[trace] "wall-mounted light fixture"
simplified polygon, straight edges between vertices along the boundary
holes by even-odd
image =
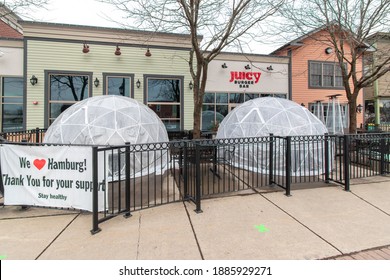
[[[270,71],[274,70],[272,66],[272,65],[269,66],[265,68],[269,71]]]
[[[227,63],[224,63],[220,66],[224,69],[228,68],[229,67],[225,64]]]
[[[120,49],[118,45],[116,45],[116,49],[114,53],[114,54],[118,56],[122,54],[121,53]]]
[[[31,76],[30,80],[31,85],[35,86],[33,85],[37,84],[38,80],[36,76],[34,75],[32,75],[32,78]]]
[[[363,106],[360,104],[358,106],[357,104],[356,111],[356,112],[360,114],[361,113],[362,113]]]
[[[84,53],[88,53],[89,51],[89,46],[85,43],[84,43],[82,51]]]
[[[98,78],[95,78],[94,83],[95,87],[98,87],[100,82]]]
[[[34,105],[38,105],[38,101],[33,101],[32,104]]]
[[[189,84],[189,89],[192,90],[193,88],[193,84],[191,80]]]
[[[247,70],[251,69],[250,65],[248,63],[245,67],[246,71]]]
[[[305,104],[303,103],[299,104],[303,107],[305,107]]]
[[[330,47],[328,47],[325,49],[325,53],[327,54],[331,54],[333,51],[334,50]]]
[[[136,83],[137,88],[140,88],[141,84],[140,80],[138,79]]]
[[[148,46],[146,53],[145,54],[146,57],[151,57],[152,55]]]

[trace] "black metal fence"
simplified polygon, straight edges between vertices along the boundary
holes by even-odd
[[[277,136],[225,139],[179,140],[162,143],[133,144],[111,147],[93,147],[93,220],[92,233],[99,232],[99,223],[120,214],[130,217],[133,211],[169,203],[186,200],[194,202],[196,212],[202,212],[201,203],[202,199],[223,194],[251,189],[267,188],[277,186],[282,188],[288,197],[297,184],[334,181],[344,186],[345,190],[350,190],[350,179],[390,174],[390,133],[371,133],[367,134],[303,136],[293,136],[285,137]],[[103,176],[106,183],[104,190],[104,201],[98,200],[99,179]],[[33,130],[35,134],[31,139],[43,139],[40,130]]]

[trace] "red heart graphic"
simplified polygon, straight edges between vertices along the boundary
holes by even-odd
[[[44,159],[35,159],[33,162],[34,166],[39,170],[40,170],[45,166],[46,162],[46,160]]]

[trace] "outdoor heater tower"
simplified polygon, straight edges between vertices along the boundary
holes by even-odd
[[[314,106],[313,114],[320,120],[321,120],[321,122],[325,124],[324,115],[324,109],[322,101],[324,100],[316,100]]]
[[[334,95],[326,96],[329,97],[328,106],[326,117],[326,126],[330,134],[344,134],[343,119],[343,115],[339,101],[337,97],[342,95],[340,94],[336,94]]]

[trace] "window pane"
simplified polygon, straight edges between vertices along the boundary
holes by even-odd
[[[330,87],[334,86],[334,80],[333,82],[334,76],[334,65],[332,64],[324,64],[323,67],[323,86],[326,87]]]
[[[181,88],[180,84],[181,84],[179,79],[148,79],[148,102],[175,102],[180,103]]]
[[[88,76],[83,76],[61,75],[50,75],[50,100],[67,101],[80,101],[88,97],[88,92],[89,88],[88,83]]]
[[[153,104],[149,104],[149,107],[161,118],[180,118],[180,106],[178,105],[165,105]]]
[[[281,98],[287,99],[285,98],[287,98],[286,94],[274,94],[274,97]]]
[[[215,113],[214,109],[215,109],[213,105],[204,105],[202,108],[202,129],[203,131],[207,131],[211,130],[214,124],[215,120]]]
[[[243,103],[244,101],[244,94],[238,93],[230,93],[230,97],[229,102],[232,103]]]
[[[203,98],[203,103],[213,103],[216,101],[214,100],[215,94],[213,93],[205,93],[204,97]]]
[[[312,63],[314,62],[310,63],[310,85],[313,86],[321,86],[322,67],[321,63]]]
[[[180,120],[162,120],[162,121],[166,127],[167,131],[179,131],[180,129]]]
[[[245,94],[245,101],[251,100],[259,97],[259,94]]]
[[[379,100],[380,112],[380,123],[390,123],[390,100]]]
[[[23,78],[3,78],[3,96],[4,96],[11,97],[9,96],[16,97],[23,97]]]
[[[54,119],[56,118],[63,112],[73,104],[65,103],[50,103],[50,118]]]
[[[2,108],[3,112],[3,117],[2,122],[3,120],[2,128],[4,132],[11,131],[21,130],[23,127],[23,105],[9,104],[3,104]]]
[[[110,95],[120,95],[130,97],[130,78],[120,77],[108,77],[107,80],[107,94]]]
[[[7,77],[2,79],[3,84],[2,99],[2,130],[5,132],[14,131],[23,129],[23,118],[24,114],[23,109],[23,78],[11,77],[9,78]]]
[[[223,103],[227,104],[228,102],[228,94],[226,93],[216,93],[216,103]]]
[[[224,117],[228,115],[227,114],[229,113],[228,105],[216,105],[216,112],[217,112],[224,116]]]
[[[341,68],[339,65],[335,65],[335,87],[343,87],[343,81],[342,77]]]

